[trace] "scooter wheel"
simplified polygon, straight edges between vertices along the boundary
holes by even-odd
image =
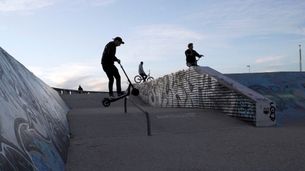
[[[131,92],[132,95],[137,96],[139,95],[139,90],[135,88],[133,88]]]
[[[109,107],[111,103],[109,99],[105,98],[102,102],[103,106],[105,107]]]

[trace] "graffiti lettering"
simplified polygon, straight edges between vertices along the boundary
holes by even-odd
[[[270,115],[269,116],[272,121],[275,121],[275,111],[276,109],[273,103],[271,101],[270,106]]]

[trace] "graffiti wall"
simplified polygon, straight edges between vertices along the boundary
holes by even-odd
[[[60,97],[56,91],[51,88],[35,76],[22,65],[0,47],[0,135],[0,170],[10,171],[11,170],[64,170],[64,164],[66,159],[69,142],[69,131],[66,116],[69,109]]]
[[[305,119],[305,72],[270,72],[268,73],[257,73],[235,74],[228,74],[227,76],[258,92],[268,98],[276,102],[277,106],[277,121],[281,124],[290,120],[296,120]]]
[[[140,95],[142,99],[153,106],[166,107],[186,107],[219,110],[229,115],[252,121],[258,126],[271,126],[276,124],[275,115],[275,104],[270,100],[250,89],[214,70],[208,67],[191,67],[190,69],[177,72],[157,79],[153,81],[137,85],[140,90]]]

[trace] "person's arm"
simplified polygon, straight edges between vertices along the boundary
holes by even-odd
[[[120,60],[115,56],[116,52],[116,48],[115,44],[110,44],[108,52],[109,56],[111,57],[113,61],[118,61],[116,62],[120,63]]]
[[[195,56],[199,57],[199,58],[203,56],[204,55],[198,54],[194,49],[193,52],[195,55]]]
[[[194,55],[200,58],[201,56],[199,53],[194,50],[193,51]]]

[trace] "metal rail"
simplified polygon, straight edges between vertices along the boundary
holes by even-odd
[[[144,113],[145,115],[147,127],[147,136],[151,136],[151,126],[150,117],[149,113],[140,106],[135,103],[134,101],[130,100],[136,107],[138,109]],[[127,104],[127,98],[125,98],[124,106],[125,108],[125,113],[127,113],[127,107],[126,102]]]

